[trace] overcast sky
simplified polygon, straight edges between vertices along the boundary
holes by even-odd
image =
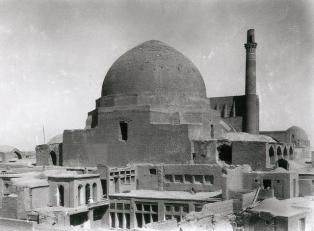
[[[299,126],[305,129],[314,145],[314,91],[313,87],[314,59],[314,5],[311,0],[290,1],[286,0],[246,0],[178,1],[122,0],[103,1],[89,0],[45,0],[0,0],[0,145],[11,145],[21,149],[34,150],[36,144],[43,143],[43,124],[45,128],[47,140],[65,129],[77,129],[84,128],[87,112],[95,108],[95,99],[100,98],[102,82],[107,71],[115,60],[129,49],[147,40],[156,39],[167,43],[183,53],[198,67],[206,83],[208,97],[231,95],[240,95],[244,93],[245,65],[245,50],[243,46],[245,42],[247,29],[255,27],[257,46],[257,81],[260,100],[260,126],[262,130],[284,130],[293,125]]]

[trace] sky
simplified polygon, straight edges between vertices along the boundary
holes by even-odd
[[[48,0],[0,0],[0,145],[11,145],[23,150],[34,150],[35,146],[44,142],[43,126],[45,130],[46,141],[67,129],[84,129],[87,113],[95,108],[95,100],[100,97],[102,83],[107,71],[115,60],[126,51],[145,41],[153,39],[163,41],[186,55],[199,69],[205,81],[208,97],[244,94],[245,66],[245,51],[246,31],[254,27],[257,46],[257,89],[260,100],[260,130],[285,130],[294,124],[305,129],[314,147],[314,79],[314,1],[308,0],[291,1],[287,0],[175,0]]]

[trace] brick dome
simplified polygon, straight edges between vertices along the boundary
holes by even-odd
[[[173,48],[159,41],[151,40],[141,44],[128,51],[116,60],[107,73],[102,86],[102,96],[137,95],[150,95],[167,98],[167,103],[187,102],[191,99],[206,98],[206,90],[204,82],[199,71],[192,62],[181,53]],[[172,98],[181,99],[172,101]]]

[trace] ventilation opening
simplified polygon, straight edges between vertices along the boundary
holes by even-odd
[[[121,140],[126,141],[127,141],[128,137],[128,124],[126,122],[122,121],[120,121],[120,136]]]
[[[227,164],[232,164],[232,152],[231,145],[223,144],[218,147],[217,147],[219,158],[220,160],[225,162]]]

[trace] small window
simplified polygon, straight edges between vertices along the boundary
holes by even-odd
[[[150,211],[150,205],[146,204],[144,204],[144,211]]]
[[[110,209],[115,209],[115,203],[110,203]]]
[[[205,175],[205,182],[208,183],[213,184],[214,182],[214,176],[212,175]]]
[[[175,178],[175,182],[179,183],[183,183],[183,176],[181,175],[176,175],[174,176]]]
[[[200,204],[195,204],[195,212],[200,212],[202,209],[202,205]]]
[[[264,179],[263,182],[264,189],[267,189],[272,187],[271,180],[269,179]]]
[[[120,121],[120,136],[121,140],[126,141],[127,141],[128,137],[128,123],[124,122],[125,121]]]
[[[136,208],[138,211],[142,211],[142,204],[136,204]]]
[[[174,211],[176,212],[180,212],[180,206],[174,206]]]
[[[125,211],[126,210],[130,210],[130,204],[124,204]]]
[[[195,180],[195,183],[203,183],[203,176],[201,175],[196,175],[194,176]]]
[[[280,183],[280,180],[277,180],[277,183]]]
[[[314,185],[314,180],[312,180],[312,184]]]
[[[173,182],[173,180],[172,175],[165,175],[165,181],[168,182]]]
[[[185,182],[188,183],[192,183],[193,182],[192,177],[192,175],[185,175]]]
[[[166,211],[171,211],[171,207],[172,208],[170,205],[166,205]]]
[[[158,212],[158,206],[156,205],[152,205],[152,211],[154,212]]]
[[[149,169],[150,174],[152,175],[156,175],[157,174],[157,170],[153,168],[151,169]]]
[[[123,210],[123,203],[117,203],[117,210]]]
[[[258,183],[258,179],[253,180],[256,182],[254,183]]]
[[[184,213],[188,213],[189,212],[189,208],[188,205],[183,205],[182,210]]]

